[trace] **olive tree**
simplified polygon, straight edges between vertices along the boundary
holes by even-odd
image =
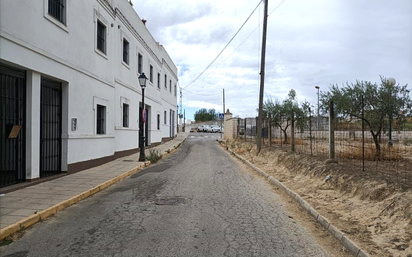
[[[292,109],[294,116],[294,121],[297,127],[303,129],[305,123],[307,118],[307,110],[303,107],[305,104],[300,107],[296,99],[296,91],[292,89],[288,92],[288,97],[284,101],[280,102],[279,100],[270,98],[265,101],[263,108],[263,112],[265,117],[271,116],[272,123],[282,131],[284,136],[284,141],[286,144],[288,137],[287,130],[291,124],[292,120]]]
[[[356,118],[364,121],[373,138],[376,150],[375,155],[377,160],[381,160],[381,148],[379,139],[390,118],[400,123],[405,121],[410,111],[411,102],[407,85],[402,86],[398,84],[394,85],[390,84],[385,78],[381,77],[380,85],[367,81],[358,81],[354,84],[347,83],[341,87],[337,85],[330,85],[330,92],[321,92],[322,111],[326,113],[329,101],[333,101],[336,114],[346,118]],[[362,95],[364,98],[364,117],[362,117]]]

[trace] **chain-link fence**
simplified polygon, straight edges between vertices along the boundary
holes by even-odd
[[[372,133],[370,127],[359,118],[352,118],[346,119],[338,117],[332,119],[334,144],[331,145],[329,125],[329,117],[325,116],[314,117],[308,115],[300,125],[295,120],[294,135],[294,148],[296,153],[308,155],[327,160],[331,157],[331,146],[334,150],[334,158],[340,163],[347,165],[352,169],[373,176],[384,178],[392,177],[389,181],[395,181],[398,186],[409,189],[412,185],[412,120],[401,125],[388,118],[382,122],[381,133]],[[276,123],[269,119],[264,119],[262,129],[262,140],[264,144],[281,147],[290,150],[292,144],[291,117],[278,118]],[[238,119],[237,138],[243,140],[256,141],[256,124],[257,118]]]

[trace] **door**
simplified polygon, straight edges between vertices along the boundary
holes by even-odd
[[[62,108],[61,104],[62,96],[61,83],[44,78],[41,78],[41,112],[40,117],[41,121],[40,132],[40,177],[45,177],[57,174],[61,172],[61,142],[62,120]]]
[[[24,71],[19,70],[0,65],[0,187],[2,187],[25,181],[25,130],[26,108],[26,76]]]

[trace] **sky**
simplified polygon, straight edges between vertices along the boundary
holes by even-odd
[[[412,0],[269,0],[268,8],[269,12],[267,38],[264,94],[265,98],[284,100],[291,89],[296,90],[298,102],[309,101],[315,108],[317,104],[317,90],[314,86],[319,86],[321,91],[327,91],[332,84],[354,83],[358,80],[364,80],[380,83],[380,77],[394,77],[399,84],[412,86]],[[178,68],[179,76],[179,85],[183,91],[183,108],[186,113],[186,119],[192,119],[195,111],[202,108],[214,108],[219,112],[223,112],[223,100],[222,91],[225,90],[225,106],[234,116],[245,117],[255,117],[257,113],[260,82],[260,66],[262,39],[262,26],[264,6],[259,0],[163,0],[150,1],[133,0],[134,8],[140,17],[147,20],[146,26],[156,40],[162,44]],[[250,15],[250,19],[212,65],[210,65]],[[251,15],[256,6],[256,11]]]

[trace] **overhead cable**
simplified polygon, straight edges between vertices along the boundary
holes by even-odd
[[[231,56],[245,43],[247,39],[249,39],[252,34],[258,29],[263,22],[260,22],[256,28],[238,45],[235,50],[230,53],[223,61],[219,63],[217,67],[216,67],[203,78],[203,80],[211,74],[225,62]],[[283,0],[281,3],[268,14],[268,17],[278,8],[287,0]],[[185,87],[183,89],[187,88],[189,85],[194,83],[197,78]],[[201,73],[203,74],[206,70],[205,71]]]
[[[214,59],[205,69],[205,70],[200,73],[194,80],[184,87],[182,88],[184,89],[188,87],[194,83],[199,77],[203,75],[205,71],[209,69],[210,67],[217,59],[229,45],[238,34],[240,31],[244,26],[256,10],[259,7],[263,0],[258,3],[258,4],[246,20],[235,34],[221,51]]]
[[[213,96],[222,94],[222,92],[219,92],[214,94],[204,95],[206,94],[201,94],[190,91],[185,88],[181,88],[184,90],[190,93],[201,96]]]

